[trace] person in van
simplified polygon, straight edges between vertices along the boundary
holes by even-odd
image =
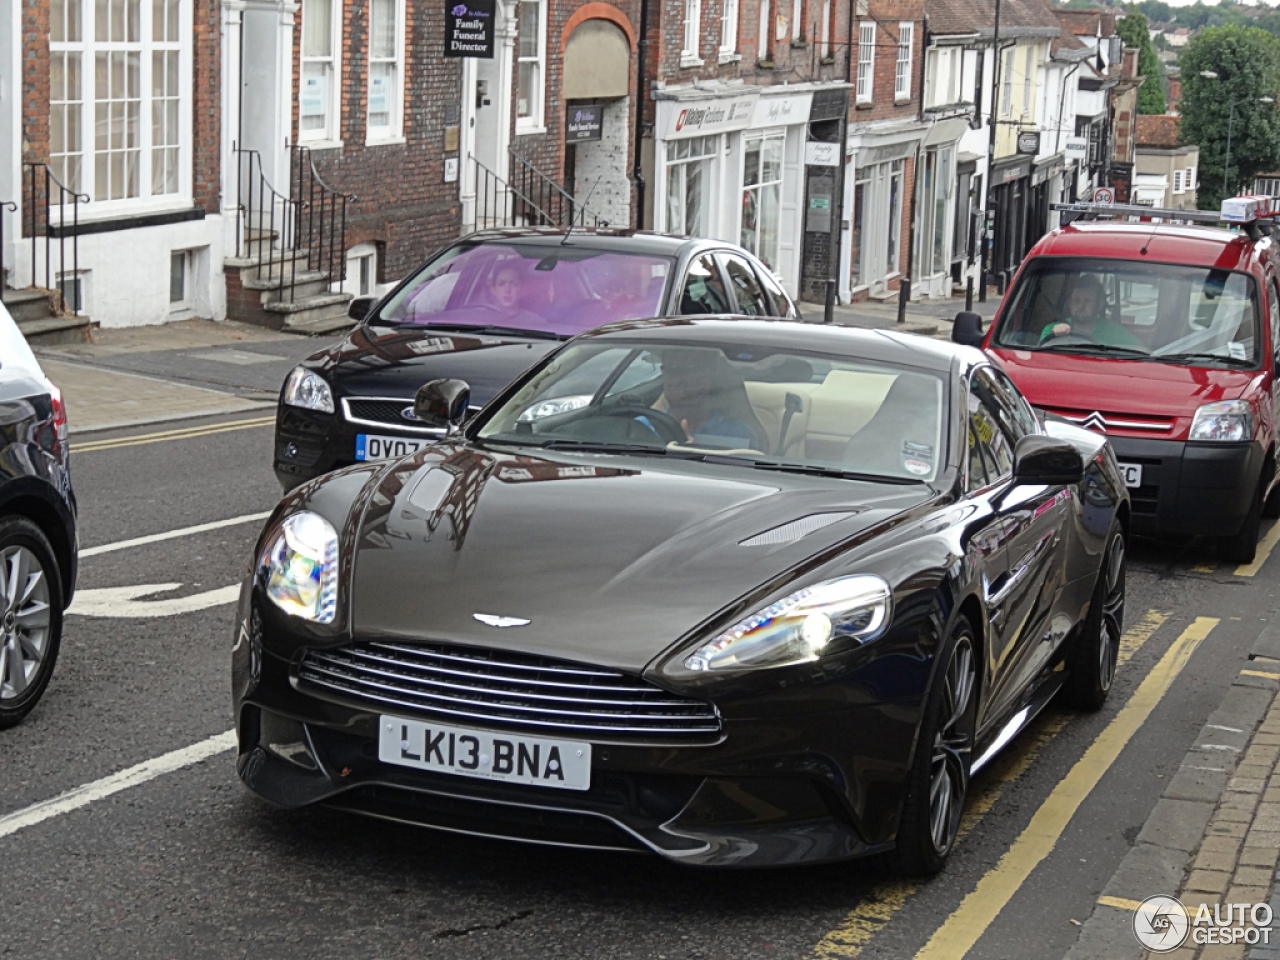
[[[1141,343],[1119,324],[1106,316],[1106,296],[1101,282],[1094,276],[1081,274],[1076,277],[1066,300],[1067,308],[1063,317],[1046,325],[1039,340],[1043,344],[1057,337],[1074,336],[1083,337],[1103,345],[1142,349]]]

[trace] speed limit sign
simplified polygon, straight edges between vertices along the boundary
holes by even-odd
[[[1096,204],[1110,205],[1115,203],[1115,193],[1113,188],[1109,187],[1098,187],[1094,189],[1093,198],[1093,202]]]

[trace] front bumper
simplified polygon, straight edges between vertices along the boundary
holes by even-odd
[[[355,454],[358,435],[363,433],[395,437],[418,441],[434,441],[440,438],[438,433],[411,432],[390,424],[352,423],[344,417],[340,403],[338,413],[329,414],[278,404],[275,430],[273,466],[278,480],[286,493],[306,481],[357,462]]]
[[[588,848],[648,851],[690,865],[760,867],[836,861],[891,849],[919,708],[917,700],[857,708],[855,724],[848,711],[793,714],[765,709],[755,719],[725,719],[720,738],[697,744],[630,743],[594,740],[590,790],[574,791],[481,780],[390,765],[378,760],[378,725],[382,709],[298,684],[295,664],[269,651],[276,616],[267,609],[255,615],[246,590],[233,662],[233,692],[238,735],[237,772],[247,787],[267,801],[289,809],[315,804],[443,830],[530,842]]]
[[[1264,453],[1260,443],[1204,443],[1109,437],[1117,462],[1142,466],[1142,485],[1130,490],[1133,522],[1135,530],[1206,535],[1234,535],[1243,527],[1261,475]]]

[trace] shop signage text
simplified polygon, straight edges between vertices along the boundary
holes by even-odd
[[[1016,149],[1019,154],[1035,155],[1040,151],[1040,135],[1039,131],[1023,131],[1018,134],[1016,144]]]
[[[602,121],[603,107],[600,103],[567,107],[566,112],[566,142],[571,143],[587,141],[598,141],[602,139]]]
[[[746,128],[749,124],[758,95],[752,95],[734,99],[692,102],[670,102],[671,118],[667,126],[667,139],[675,139],[729,131]],[[660,102],[660,108],[668,105]]]
[[[1069,137],[1065,139],[1065,152],[1068,159],[1082,160],[1087,156],[1088,148],[1088,140],[1084,137]]]
[[[810,141],[805,144],[805,162],[807,166],[836,167],[840,162],[840,144]]]
[[[783,96],[762,96],[756,104],[751,124],[755,128],[795,124],[808,122],[813,95],[811,92]]]
[[[496,0],[463,0],[456,2],[449,1],[445,7],[445,57],[468,57],[490,59],[494,58],[494,29]]]

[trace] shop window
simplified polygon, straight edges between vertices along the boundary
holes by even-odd
[[[897,273],[899,269],[899,262],[901,230],[903,185],[905,160],[900,159],[892,162],[890,172],[888,187],[888,222],[889,228],[886,252],[886,266],[889,274]]]
[[[713,258],[709,255],[705,255],[691,264],[682,294],[679,310],[682,315],[719,314],[731,312],[730,301]]]
[[[335,141],[339,139],[340,111],[340,98],[338,90],[341,4],[339,0],[302,0],[302,68],[299,107],[299,141]]]
[[[900,22],[899,30],[895,76],[895,100],[903,100],[911,98],[911,83],[913,32],[913,22]]]
[[[719,54],[722,60],[736,56],[738,43],[738,23],[739,11],[738,0],[722,0],[722,6]]]
[[[403,42],[404,0],[370,0],[370,50],[367,103],[367,140],[372,141],[396,140],[401,134],[403,75]]]
[[[119,213],[120,208],[167,200],[189,191],[191,70],[190,5],[179,0],[95,0],[54,0],[50,8],[50,168],[62,184],[95,200],[94,211]]]
[[[750,137],[745,141],[744,172],[740,245],[752,252],[772,271],[777,268],[783,154],[785,142],[785,132]]]
[[[682,65],[694,65],[701,62],[699,58],[701,7],[701,0],[685,0],[684,7],[684,14],[683,37],[681,56]]]
[[[875,42],[876,25],[872,22],[859,24],[857,60],[856,89],[856,100],[860,103],[871,103],[873,99],[873,89]]]
[[[545,0],[520,0],[518,7],[518,72],[516,100],[516,122],[517,132],[540,132],[544,126],[544,82],[546,17],[544,8]]]
[[[866,205],[870,196],[870,181],[868,168],[857,168],[854,188],[854,205],[851,229],[851,288],[857,288],[868,283],[868,246],[864,241],[864,224],[869,223],[866,213]]]
[[[711,160],[718,154],[719,136],[707,136],[669,142],[667,150],[666,202],[665,232],[686,236],[708,236],[710,207],[712,169]]]
[[[936,172],[932,202],[933,206],[932,245],[931,253],[932,257],[931,271],[936,274],[946,271],[949,265],[946,246],[947,232],[946,219],[953,179],[952,168],[952,152],[950,147],[936,150]]]
[[[772,312],[768,300],[754,272],[745,259],[727,253],[722,260],[737,302],[737,312],[751,317],[769,316]]]

